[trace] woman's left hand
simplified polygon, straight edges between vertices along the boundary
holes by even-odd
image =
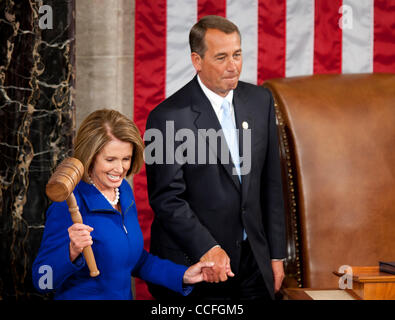
[[[206,261],[204,262],[199,262],[189,267],[185,272],[183,278],[183,283],[186,284],[194,284],[202,281],[206,281],[203,276],[202,268],[210,268],[214,266],[214,262]]]

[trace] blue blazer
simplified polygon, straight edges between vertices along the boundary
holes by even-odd
[[[91,233],[93,240],[92,247],[100,275],[94,278],[90,277],[88,268],[82,254],[72,263],[69,257],[69,240],[68,229],[73,224],[66,202],[52,203],[47,212],[45,228],[40,248],[32,268],[33,283],[37,290],[43,293],[53,290],[55,291],[55,299],[132,299],[131,280],[132,275],[168,288],[186,296],[192,289],[191,285],[183,287],[182,279],[187,267],[157,257],[150,254],[143,249],[143,238],[137,217],[137,212],[133,192],[127,181],[125,179],[120,186],[120,198],[121,212],[116,211],[95,187],[82,181],[75,188],[74,193],[83,219],[83,223],[95,229]]]

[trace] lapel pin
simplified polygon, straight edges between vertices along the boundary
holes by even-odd
[[[242,124],[243,129],[247,130],[248,128],[249,127],[247,122],[245,121],[243,121]]]

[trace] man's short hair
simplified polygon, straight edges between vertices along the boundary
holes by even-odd
[[[228,34],[235,32],[237,32],[239,36],[241,42],[241,36],[240,32],[238,28],[234,23],[227,19],[223,17],[214,15],[209,15],[200,19],[191,29],[189,35],[189,41],[191,52],[194,52],[198,54],[203,58],[207,48],[205,41],[205,36],[207,29],[216,29]]]

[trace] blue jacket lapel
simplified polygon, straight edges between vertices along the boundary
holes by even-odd
[[[76,188],[87,207],[90,212],[107,212],[118,213],[118,211],[114,209],[96,187],[83,181],[80,181]],[[121,210],[124,214],[134,203],[134,199],[133,194],[126,180],[123,180],[121,186],[119,187],[120,193],[120,200]]]

